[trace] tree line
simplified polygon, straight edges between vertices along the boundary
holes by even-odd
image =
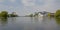
[[[0,17],[17,17],[19,15],[13,13],[16,13],[14,12],[13,12],[10,14],[9,15],[7,11],[1,11],[0,13]]]
[[[49,17],[60,18],[60,9],[59,9],[54,13],[52,13],[48,12],[47,16]],[[38,16],[38,12],[37,14],[36,12],[34,16],[32,13],[30,15],[26,15],[30,17],[37,16]]]
[[[60,18],[60,9],[56,11],[55,16],[56,18]]]

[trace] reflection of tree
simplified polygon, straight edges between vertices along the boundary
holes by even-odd
[[[14,24],[16,20],[19,20],[15,18],[17,17],[12,17],[11,20],[12,23]]]
[[[1,23],[3,27],[7,22],[7,18],[1,18]]]
[[[32,23],[33,21],[33,17],[30,17],[31,21]]]
[[[38,17],[34,17],[34,21],[37,22],[38,22],[39,18],[38,20]]]
[[[56,18],[56,21],[59,26],[60,24],[60,19]]]
[[[60,29],[60,19],[58,18],[56,18],[56,23],[58,24],[57,29],[58,30]]]

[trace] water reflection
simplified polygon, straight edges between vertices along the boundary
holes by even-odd
[[[56,19],[56,22],[54,18],[48,18],[48,17],[12,17],[12,18],[8,18],[8,19],[7,18],[0,18],[0,22],[2,23],[0,24],[0,30],[3,29],[5,30],[6,29],[6,30],[49,30],[50,29],[50,30],[55,30],[56,29],[56,30],[59,30],[60,29],[60,19]],[[56,24],[56,23],[58,23]],[[58,25],[57,24],[58,24]]]
[[[7,24],[7,18],[0,18],[1,25],[4,26]]]
[[[56,18],[56,22],[59,26],[60,24],[60,19]]]
[[[60,19],[58,18],[56,18],[57,28],[57,30],[60,30]]]
[[[33,19],[35,18],[31,17],[30,18],[31,22],[35,21]]]
[[[38,22],[39,18],[38,20],[38,17],[34,17],[34,22]]]
[[[16,17],[12,17],[11,20],[12,23],[15,23],[16,19]]]

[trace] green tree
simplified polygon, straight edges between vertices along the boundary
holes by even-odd
[[[1,18],[1,14],[0,12],[0,16]]]
[[[31,14],[28,16],[33,17],[33,14]]]
[[[48,13],[48,17],[52,16],[50,15],[52,14]]]
[[[39,12],[38,14],[36,11],[34,16],[38,16]]]
[[[57,18],[60,18],[60,10],[57,10],[55,14],[56,19]]]
[[[3,11],[0,13],[0,17],[8,17],[8,12],[7,11]]]

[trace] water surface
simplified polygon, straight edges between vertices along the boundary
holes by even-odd
[[[51,18],[45,17],[13,17],[9,18],[5,19],[6,18],[0,19],[0,30],[60,30],[60,19]]]

